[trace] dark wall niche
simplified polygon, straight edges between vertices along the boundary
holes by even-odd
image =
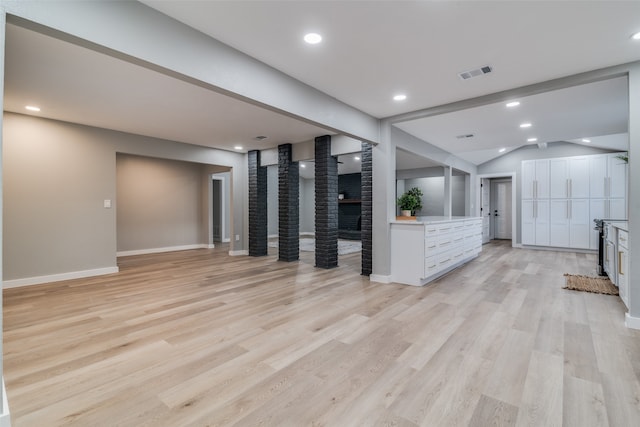
[[[338,192],[345,197],[339,200],[338,213],[338,235],[340,239],[361,240],[361,173],[354,173],[352,174],[346,174],[338,176]]]

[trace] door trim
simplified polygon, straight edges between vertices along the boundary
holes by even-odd
[[[517,224],[516,195],[517,183],[516,172],[507,172],[503,173],[481,174],[476,175],[476,179],[475,188],[477,189],[476,194],[475,210],[474,215],[480,217],[480,186],[482,178],[511,178],[512,186],[512,198],[511,202],[512,208],[512,247],[521,247],[516,243],[517,233]]]

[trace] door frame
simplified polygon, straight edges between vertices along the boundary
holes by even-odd
[[[494,226],[491,234],[494,239],[505,240],[509,239],[502,239],[496,237],[496,231],[497,227],[495,226],[496,220],[495,210],[498,199],[497,195],[498,193],[497,191],[493,191],[497,186],[497,184],[504,183],[509,183],[511,187],[511,196],[513,196],[513,184],[510,178],[493,178],[489,181],[491,186],[490,197],[490,203],[492,211],[493,221]],[[513,220],[514,222],[513,215],[511,219],[512,225],[512,231],[513,229]],[[510,239],[513,240],[513,232],[511,232],[512,237]]]
[[[511,202],[512,208],[512,247],[519,247],[516,243],[517,229],[517,208],[516,197],[517,181],[516,172],[506,172],[502,173],[480,174],[476,175],[476,179],[475,188],[477,189],[476,193],[475,216],[481,217],[480,211],[481,181],[484,178],[490,179],[495,178],[500,178],[511,179],[512,187],[512,198]]]
[[[227,236],[226,221],[227,211],[227,207],[225,202],[226,198],[226,178],[223,174],[214,173],[209,175],[208,186],[209,209],[208,220],[209,227],[208,234],[208,240],[209,248],[214,248],[213,235],[213,181],[220,181],[220,225],[220,232],[221,242],[226,243],[230,242],[230,237]]]

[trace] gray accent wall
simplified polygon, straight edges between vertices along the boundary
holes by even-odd
[[[205,235],[202,206],[208,199],[202,199],[203,165],[187,162],[119,154],[116,157],[117,181],[116,189],[117,197],[116,209],[117,225],[117,252],[203,244]]]
[[[504,173],[505,176],[515,172],[516,180],[515,186],[516,198],[516,243],[521,245],[521,185],[522,181],[521,172],[521,162],[524,160],[531,160],[575,156],[607,153],[611,151],[565,142],[556,142],[552,143],[548,143],[546,149],[541,149],[536,145],[532,145],[526,146],[508,153],[502,156],[478,166],[478,175],[494,175]]]
[[[231,220],[232,235],[238,235],[241,239],[232,242],[231,251],[242,251],[246,246],[246,155],[186,144],[10,113],[3,113],[3,169],[4,191],[3,246],[3,280],[10,280],[79,272],[116,267],[117,229],[116,152],[142,156],[206,164],[201,181],[209,181],[208,174],[221,171],[216,165],[232,170]],[[192,214],[195,223],[188,233],[190,240],[195,239],[194,230],[204,228],[204,214]],[[203,232],[197,239],[198,243],[207,244],[207,236]],[[104,208],[104,200],[111,200],[112,208]],[[163,240],[170,246],[182,244],[175,241]],[[171,212],[184,209],[178,205]],[[134,239],[126,241],[134,245]]]

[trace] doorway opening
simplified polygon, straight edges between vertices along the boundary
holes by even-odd
[[[483,244],[488,243],[493,240],[511,240],[513,246],[515,246],[516,231],[516,177],[514,172],[507,174],[485,175],[478,175],[479,187],[477,194],[479,199],[478,204],[479,215],[483,220],[482,238]]]

